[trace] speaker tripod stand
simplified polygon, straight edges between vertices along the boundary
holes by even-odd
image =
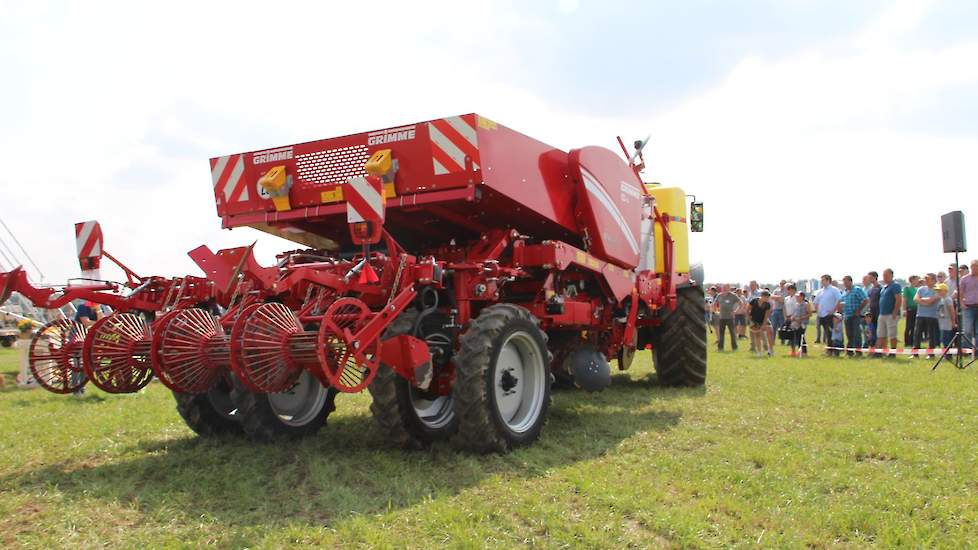
[[[936,369],[950,354],[951,350],[956,348],[957,353],[948,361],[955,365],[958,369],[966,369],[978,359],[978,353],[976,353],[975,342],[970,342],[972,352],[970,361],[965,364],[963,350],[964,348],[966,335],[961,331],[963,319],[963,314],[961,306],[961,293],[957,291],[956,308],[956,316],[957,324],[955,332],[950,342],[944,348],[941,355],[933,366],[932,371]],[[959,252],[955,250],[955,288],[960,288],[960,273]]]

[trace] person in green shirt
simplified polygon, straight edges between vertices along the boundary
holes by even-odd
[[[914,329],[917,310],[917,305],[915,301],[916,292],[921,285],[921,278],[915,274],[909,277],[909,284],[903,290],[903,299],[906,316],[905,314],[906,321],[904,335],[904,345],[907,347],[912,347]]]

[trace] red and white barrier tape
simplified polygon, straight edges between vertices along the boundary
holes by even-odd
[[[824,349],[845,352],[875,353],[884,354],[913,355],[935,355],[944,353],[944,348],[896,348],[892,349],[886,348],[858,348],[836,347],[827,347]],[[974,355],[975,350],[968,348],[961,348],[961,355]],[[958,355],[958,350],[955,346],[947,350],[947,355]]]

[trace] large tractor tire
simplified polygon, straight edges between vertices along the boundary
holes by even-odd
[[[335,410],[334,402],[336,390],[322,385],[319,380],[307,371],[303,371],[292,388],[284,392],[271,394],[250,392],[239,382],[235,382],[230,397],[236,408],[245,435],[251,440],[262,443],[313,436],[326,424],[328,415]]]
[[[460,351],[456,358],[456,378],[453,388],[454,407],[459,424],[453,443],[461,449],[482,453],[507,451],[513,448],[530,444],[538,438],[544,425],[551,398],[551,376],[549,366],[553,360],[547,348],[547,336],[538,326],[538,320],[524,308],[509,304],[498,304],[484,308],[460,339]]]
[[[206,393],[196,394],[173,392],[176,403],[176,409],[187,425],[197,434],[204,437],[212,437],[226,435],[237,435],[242,433],[242,427],[230,397],[230,383],[223,378],[213,389]]]
[[[447,440],[456,432],[458,423],[453,409],[452,396],[441,396],[417,389],[382,361],[375,378],[368,388],[373,400],[370,409],[389,443],[395,447],[421,449],[436,441]],[[419,315],[418,310],[410,309],[402,313],[385,331],[384,339],[414,331]],[[425,331],[423,323],[417,336],[426,340],[433,351],[440,343],[451,351],[452,345],[450,338],[446,341],[434,341],[438,339],[444,340],[446,336],[436,331]],[[445,322],[435,323],[436,328],[443,326]]]
[[[707,369],[707,352],[706,325],[704,311],[705,296],[700,286],[682,288],[677,291],[677,306],[652,333],[653,360],[659,383],[671,387],[699,387],[705,384]]]

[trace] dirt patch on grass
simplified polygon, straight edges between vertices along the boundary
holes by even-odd
[[[857,452],[854,459],[858,462],[877,463],[883,463],[894,462],[898,460],[897,457],[880,452],[872,451],[870,452]]]

